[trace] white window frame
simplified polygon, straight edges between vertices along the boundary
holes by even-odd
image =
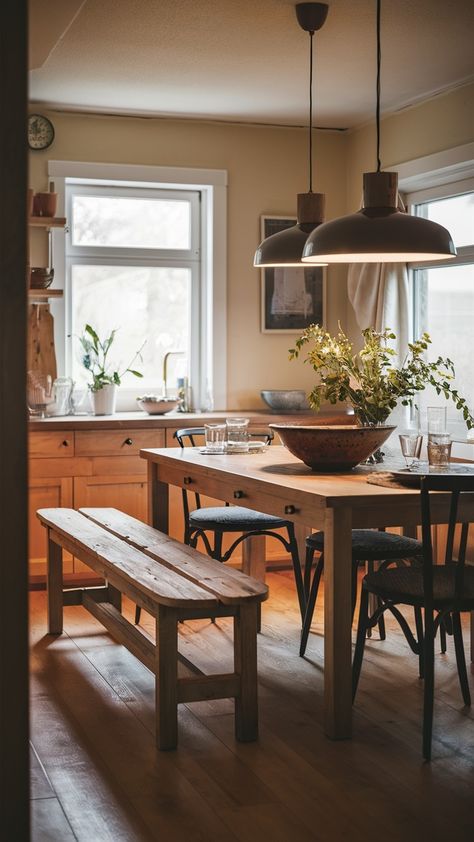
[[[89,185],[98,184],[112,187],[118,184],[124,187],[172,189],[199,191],[201,198],[201,223],[199,249],[201,254],[201,288],[199,313],[200,329],[200,344],[195,350],[202,378],[194,398],[197,409],[205,406],[208,390],[213,393],[214,409],[225,409],[227,405],[227,294],[226,261],[227,171],[215,170],[60,161],[50,161],[48,165],[49,180],[54,182],[59,201],[57,214],[65,215],[65,190],[67,181]],[[59,368],[64,371],[66,356],[67,317],[65,304],[62,300],[53,302],[52,309],[55,320],[55,337]],[[56,228],[52,233],[52,244],[55,267],[55,286],[66,289],[66,270],[65,233]]]

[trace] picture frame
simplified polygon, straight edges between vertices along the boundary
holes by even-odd
[[[261,333],[272,333],[298,334],[311,324],[316,323],[324,327],[326,314],[326,267],[308,265],[308,267],[274,267],[261,269]],[[289,216],[263,215],[261,219],[261,240],[265,239],[273,234],[293,226],[297,221],[296,217]]]

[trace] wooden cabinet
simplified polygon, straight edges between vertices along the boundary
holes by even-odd
[[[44,532],[35,515],[36,509],[59,506],[79,508],[89,506],[108,506],[117,508],[143,520],[147,519],[147,485],[146,464],[139,456],[140,449],[147,447],[160,447],[165,445],[165,429],[122,429],[118,430],[56,431],[32,432],[29,437],[30,575],[35,582],[37,577],[44,578],[46,570],[46,544]],[[75,559],[65,557],[65,573],[77,576],[86,571],[89,580],[91,571]]]

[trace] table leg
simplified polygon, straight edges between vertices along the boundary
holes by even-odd
[[[266,563],[265,546],[265,536],[259,535],[257,536],[251,536],[245,539],[242,543],[242,568],[243,572],[262,582],[265,582]]]
[[[157,529],[166,534],[169,534],[169,488],[168,484],[158,480],[157,467],[156,463],[148,462],[148,522]]]
[[[351,638],[352,615],[351,594],[351,560],[352,542],[351,537],[352,519],[351,510],[345,508],[327,509],[325,519],[324,600],[324,710],[326,735],[334,739],[350,738],[352,721]]]

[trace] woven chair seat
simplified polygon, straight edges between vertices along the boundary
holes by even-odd
[[[362,586],[384,599],[414,605],[424,605],[422,567],[414,567],[391,568],[365,575]],[[433,591],[435,608],[439,609],[455,603],[463,607],[459,610],[474,610],[474,567],[465,567],[462,594],[455,601],[455,587],[456,565],[452,565],[441,565],[433,567]]]
[[[288,521],[278,517],[266,514],[243,507],[235,506],[221,506],[217,507],[204,507],[191,512],[189,518],[189,524],[191,528],[197,528],[205,530],[213,530],[243,532],[257,530],[276,529],[288,526]]]
[[[362,561],[393,559],[401,559],[422,556],[422,543],[411,538],[388,532],[383,532],[370,529],[353,529],[352,534],[352,559]],[[306,539],[306,545],[320,552],[324,552],[324,532],[315,532]]]

